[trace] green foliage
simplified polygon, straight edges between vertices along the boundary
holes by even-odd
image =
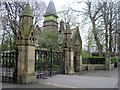
[[[1,45],[3,51],[10,51],[14,49],[15,49],[16,45],[16,38],[14,34],[10,34],[12,35],[10,37],[6,37],[2,44]]]
[[[105,62],[105,58],[96,57],[92,58],[94,57],[90,58],[83,58],[83,64],[88,64],[86,63],[93,64],[104,64]]]
[[[60,66],[61,65],[53,65],[53,69],[54,71],[58,71]]]
[[[49,64],[50,63],[47,58],[45,59],[39,59],[36,63],[36,69],[39,70],[39,69],[48,70],[50,67],[51,64],[51,68],[54,70],[58,70],[59,69],[59,65],[55,64],[57,63]],[[52,61],[55,62],[55,60]]]
[[[89,57],[89,53],[87,51],[83,50],[82,51],[82,57],[84,58],[88,58]]]
[[[2,44],[2,49],[5,51],[9,50],[8,43],[7,41]]]
[[[3,66],[12,67],[14,67],[16,62],[16,56],[12,55],[13,56],[10,56],[12,52],[8,52],[10,53],[3,53],[6,55],[2,55],[1,62]]]
[[[120,58],[118,58],[112,57],[111,59],[111,63],[115,63],[116,61],[120,62]]]
[[[103,58],[105,57],[93,56],[91,57],[94,58]]]
[[[46,30],[42,32],[39,37],[39,43],[38,43],[40,47],[46,48],[50,47],[57,48],[58,46],[58,35],[57,31],[51,30]]]

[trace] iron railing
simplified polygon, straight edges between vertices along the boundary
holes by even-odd
[[[63,74],[64,72],[64,52],[63,51],[61,52],[57,50],[55,50],[51,48],[49,49],[45,50],[47,49],[36,49],[35,52],[35,69],[37,78],[44,78],[50,76],[51,78],[52,75],[59,74]]]

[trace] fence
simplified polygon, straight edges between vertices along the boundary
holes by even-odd
[[[13,82],[11,83],[16,82],[17,76],[17,59],[18,51],[16,50],[17,51],[3,52],[1,55],[1,67],[0,68],[2,72],[1,75],[2,73],[1,78],[2,76],[2,82]]]
[[[41,50],[36,49],[35,52],[35,66],[36,74],[37,78],[43,78],[57,74],[64,74],[64,52],[60,52],[60,51],[52,49],[46,49],[48,50],[44,49],[39,49]]]

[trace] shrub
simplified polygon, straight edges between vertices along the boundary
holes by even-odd
[[[111,57],[111,63],[115,63],[116,61],[120,62],[120,58]]]
[[[83,58],[83,64],[104,64],[105,62],[105,58],[95,57],[91,57],[93,58]]]

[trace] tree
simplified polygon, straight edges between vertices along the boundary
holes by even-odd
[[[100,12],[101,8],[105,5],[103,3],[99,8],[98,6],[100,2],[99,3],[97,2],[93,2],[95,3],[88,1],[90,0],[87,0],[85,3],[87,7],[83,9],[85,10],[84,11],[74,10],[74,9],[72,10],[83,14],[83,15],[87,15],[85,16],[89,17],[89,18],[91,22],[92,28],[92,33],[94,37],[94,39],[96,43],[98,49],[99,55],[101,58],[103,55],[103,50],[102,45],[100,41],[100,39],[98,35],[98,31],[96,23],[97,23],[97,21],[101,16]],[[82,2],[77,2],[78,4]]]
[[[70,6],[66,5],[68,6],[63,6],[62,10],[57,13],[59,13],[60,19],[62,19],[65,24],[67,24],[68,23],[70,27],[71,29],[71,27],[75,27],[77,23],[78,24],[79,23],[77,19],[78,19],[78,15],[77,12],[72,11],[70,7],[72,6]]]
[[[112,2],[103,2],[106,3],[102,9],[101,10],[103,15],[103,19],[105,31],[105,40],[106,52],[109,52],[105,54],[109,55],[107,56],[111,56],[112,51],[113,52],[116,52],[116,48],[117,44],[116,41],[117,43],[117,26],[118,28],[117,23],[117,16],[118,12],[117,7],[118,9],[117,4],[118,3]]]
[[[91,30],[89,28],[88,34],[86,38],[88,50],[89,56],[91,56],[91,52],[96,51],[93,49],[97,48],[95,46],[95,43],[93,35],[91,32]]]
[[[118,41],[117,40],[118,44],[117,42],[118,46],[118,56],[120,56],[120,1],[118,4],[118,28],[117,32],[118,36],[117,39]]]
[[[91,21],[92,29],[92,33],[94,37],[94,39],[96,43],[97,49],[98,47],[99,56],[103,56],[103,52],[105,51],[110,53],[106,53],[110,55],[114,50],[115,53],[117,45],[116,43],[117,37],[116,31],[117,33],[117,14],[118,14],[117,10],[118,6],[117,8],[117,2],[113,2],[112,0],[108,2],[107,1],[105,2],[100,1],[94,2],[87,0],[85,3],[87,7],[83,9],[85,10],[83,11],[82,11],[71,9],[77,12],[81,13],[85,16],[89,17],[90,21]],[[79,3],[81,2],[76,2]],[[88,20],[87,21],[88,23]]]
[[[38,43],[41,48],[51,48],[51,47],[56,49],[57,47],[58,49],[58,36],[57,32],[56,32],[53,30],[46,30],[40,34],[39,38]]]
[[[90,57],[88,52],[86,50],[82,50],[82,57],[85,58],[89,58]]]
[[[100,7],[96,7],[98,4],[99,3],[96,4],[95,2],[95,5],[93,5],[95,8],[96,9],[92,8],[92,3],[93,2],[88,1],[87,3],[86,1],[87,6],[86,13],[87,13],[89,18],[90,18],[92,26],[92,32],[94,36],[95,41],[99,52],[99,56],[102,57],[103,56],[103,52],[102,43],[101,45],[100,41],[97,30],[96,25],[96,21],[101,17],[101,13],[100,15],[99,13],[101,9],[101,7],[102,9],[105,4],[104,2]]]
[[[10,1],[12,2],[7,2],[7,1],[2,3],[3,11],[1,12],[5,12],[4,13],[2,17],[4,19],[2,19],[3,21],[2,26],[4,27],[3,29],[3,33],[2,31],[3,35],[2,41],[3,43],[5,39],[5,35],[9,35],[11,37],[9,38],[15,41],[13,42],[10,41],[10,43],[15,43],[13,44],[14,46],[10,49],[14,49],[16,46],[16,36],[19,29],[20,29],[19,24],[20,15],[24,7],[27,2],[14,2],[14,0]],[[31,5],[33,11],[34,19],[34,24],[33,22],[34,27],[38,24],[39,24],[42,19],[43,14],[46,6],[46,5],[42,0],[39,2],[33,2]],[[12,38],[11,36],[12,33]]]

